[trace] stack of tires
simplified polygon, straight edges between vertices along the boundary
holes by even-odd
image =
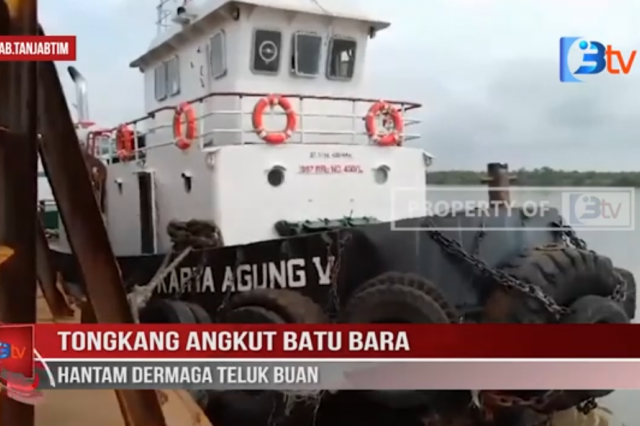
[[[482,321],[488,323],[629,323],[634,316],[636,308],[636,283],[630,271],[613,267],[611,260],[594,252],[565,246],[554,245],[527,251],[504,265],[502,270],[524,282],[537,286],[559,304],[570,308],[570,313],[559,320],[551,316],[540,302],[517,292],[507,291],[499,285],[487,292]],[[360,285],[350,296],[340,311],[338,320],[343,323],[394,323],[398,324],[443,323],[459,323],[465,321],[457,310],[445,297],[436,284],[414,274],[387,272]],[[237,294],[219,309],[215,321],[221,323],[274,324],[304,324],[329,322],[322,309],[310,299],[294,291],[262,289]],[[232,426],[277,424],[278,417],[285,414],[283,393],[260,391],[198,391],[193,397],[205,408],[215,425]],[[467,409],[470,401],[460,397],[461,392],[425,391],[399,391],[368,391],[361,395],[372,407],[388,409],[395,413],[419,411],[427,407],[448,406],[447,411],[461,400]],[[212,319],[198,305],[180,301],[153,299],[140,314],[141,322],[184,323],[209,323]],[[545,405],[536,407],[538,413],[547,414],[575,406],[588,399],[607,395],[611,390],[595,391],[561,391]],[[626,282],[627,296],[621,303],[610,298],[621,278]]]
[[[521,281],[537,286],[558,304],[570,308],[570,312],[559,321],[548,312],[540,302],[519,292],[509,291],[497,286],[489,292],[484,305],[483,322],[490,323],[630,323],[636,312],[636,284],[632,273],[624,269],[614,267],[610,259],[594,252],[561,245],[550,245],[525,252],[500,268]],[[386,273],[360,286],[351,296],[342,313],[342,320],[351,323],[456,323],[462,319],[454,307],[444,297],[436,285],[419,276],[397,273]],[[371,391],[368,396],[378,403],[398,409],[410,408],[431,403],[442,396],[441,391]],[[604,396],[613,391],[602,390],[598,391],[561,391],[544,406],[537,407],[538,411],[545,414],[573,407],[586,400]],[[626,298],[622,301],[615,301],[611,297],[621,278],[626,282]]]
[[[193,303],[179,300],[153,298],[139,313],[139,319],[141,323],[158,323],[181,324],[207,324],[212,322],[211,318],[201,306]],[[209,404],[209,393],[205,390],[191,390],[189,392],[199,406],[204,409]]]
[[[321,307],[304,295],[285,289],[257,289],[244,293],[240,293],[231,298],[229,302],[219,310],[216,322],[223,323],[250,324],[316,324],[329,322]],[[214,424],[225,426],[251,426],[277,424],[281,417],[289,413],[289,409],[286,405],[285,397],[281,392],[269,391],[221,391],[211,393],[207,413]]]

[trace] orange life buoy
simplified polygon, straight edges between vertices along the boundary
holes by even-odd
[[[133,131],[128,128],[126,124],[121,124],[118,128],[116,132],[116,142],[117,154],[121,161],[126,161],[132,158],[134,149],[133,138]]]
[[[401,135],[404,130],[404,122],[400,113],[394,106],[382,101],[380,101],[371,106],[366,116],[365,121],[366,130],[369,137],[382,146],[400,145],[401,141]],[[379,115],[383,115],[389,118],[393,124],[393,130],[386,133],[382,133],[377,130],[376,119]]]
[[[297,122],[297,117],[288,99],[278,95],[270,95],[260,99],[254,108],[252,118],[253,126],[257,135],[267,143],[275,145],[281,144],[288,140],[296,130]],[[287,121],[285,129],[279,132],[269,132],[265,130],[263,122],[264,117],[264,113],[267,107],[279,105],[284,110],[286,114]]]
[[[195,112],[192,106],[185,101],[176,108],[174,117],[173,126],[174,137],[176,138],[176,145],[180,150],[185,150],[191,147],[193,140],[197,137],[196,120]],[[186,119],[186,132],[183,132],[183,120],[182,122],[183,115]]]

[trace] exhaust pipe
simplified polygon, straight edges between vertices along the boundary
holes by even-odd
[[[87,91],[87,84],[86,80],[78,70],[72,66],[68,66],[67,70],[72,80],[75,84],[76,88],[76,100],[78,115],[78,123],[89,122],[88,98]]]

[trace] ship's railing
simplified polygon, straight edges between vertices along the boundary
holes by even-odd
[[[291,94],[282,94],[290,100],[297,117],[297,129],[287,143],[320,144],[364,144],[371,143],[365,128],[364,120],[368,109],[380,99]],[[197,130],[197,143],[201,149],[223,145],[255,143],[265,143],[254,133],[251,118],[255,104],[270,93],[223,92],[209,94],[188,101],[195,111]],[[165,106],[152,111],[144,116],[123,124],[134,132],[135,150],[138,157],[148,150],[176,143],[173,133],[173,120],[176,106]],[[114,157],[116,151],[114,138],[117,128],[102,130],[99,135],[90,134],[89,138],[97,138],[95,143],[89,143],[88,147],[93,154],[107,160]],[[404,132],[401,136],[403,143],[420,138],[419,133],[408,132],[421,121],[407,117],[408,112],[421,108],[420,104],[403,101],[384,100],[398,109],[404,121]],[[277,131],[283,127],[285,113],[278,107],[270,114],[265,114],[265,127]]]

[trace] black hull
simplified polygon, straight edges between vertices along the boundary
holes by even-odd
[[[328,313],[335,313],[356,287],[375,276],[388,271],[414,273],[429,279],[440,287],[445,296],[465,314],[471,314],[480,307],[484,288],[469,268],[445,253],[426,231],[398,231],[392,229],[391,223],[380,223],[354,228],[344,228],[332,231],[278,239],[248,245],[201,250],[190,253],[173,273],[165,281],[157,296],[177,298],[197,302],[212,314],[231,292],[247,291],[252,288],[269,287],[282,288],[282,283],[267,279],[276,268],[286,276],[286,287],[304,293],[326,309]],[[437,226],[460,229],[442,232],[447,236],[458,239],[466,250],[479,256],[490,266],[498,266],[529,248],[561,241],[559,233],[529,228],[552,228],[552,223],[559,218],[558,212],[552,209],[543,216],[523,218],[511,211],[491,217],[469,217],[465,215],[433,218]],[[165,254],[118,257],[126,287],[148,283],[164,260]],[[52,251],[54,263],[67,282],[83,285],[81,275],[73,255]],[[417,228],[424,224],[424,217],[396,222],[394,227]],[[478,231],[464,228],[519,228],[511,231],[488,230],[478,244]],[[340,263],[334,282],[327,282],[328,273]],[[194,270],[201,273],[200,282],[196,283],[188,277]]]

